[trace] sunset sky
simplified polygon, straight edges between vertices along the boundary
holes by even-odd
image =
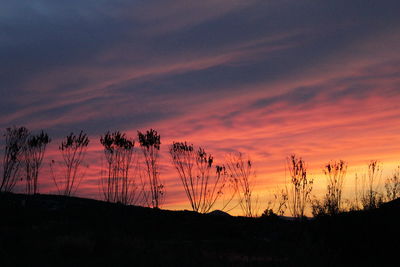
[[[99,198],[98,181],[101,166],[102,152],[99,137],[107,131],[120,130],[135,138],[137,130],[156,129],[161,135],[161,177],[164,181],[167,195],[164,207],[171,209],[188,209],[189,205],[177,175],[169,162],[168,147],[173,141],[187,141],[201,146],[214,155],[217,162],[222,163],[227,152],[240,151],[249,155],[253,161],[257,175],[255,189],[263,205],[269,191],[285,182],[285,157],[294,153],[304,158],[316,183],[314,194],[319,195],[326,185],[321,170],[327,161],[342,159],[349,162],[345,194],[350,197],[355,172],[362,173],[369,160],[381,160],[384,168],[382,179],[386,178],[400,162],[400,2],[396,0],[336,0],[332,1],[304,0],[206,0],[198,1],[176,0],[149,0],[25,1],[3,0],[0,9],[0,128],[24,125],[34,132],[44,129],[54,139],[48,148],[40,180],[40,193],[55,193],[48,166],[49,160],[60,158],[57,149],[61,139],[71,132],[87,131],[91,141],[86,158],[90,168],[76,195]]]

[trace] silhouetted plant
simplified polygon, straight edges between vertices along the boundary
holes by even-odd
[[[19,179],[22,179],[21,173],[21,165],[23,162],[23,156],[24,148],[26,144],[26,140],[29,135],[28,129],[24,127],[13,127],[11,128],[7,128],[4,135],[5,139],[5,147],[3,159],[3,171],[2,180],[0,186],[0,192],[11,192]]]
[[[322,201],[318,199],[314,196],[312,200],[311,201],[311,210],[313,217],[317,217],[324,216],[328,215],[327,211],[327,207],[325,202],[323,199]]]
[[[169,149],[173,164],[179,175],[187,197],[193,210],[202,213],[208,213],[214,206],[223,193],[226,183],[226,175],[223,175],[224,168],[217,166],[215,175],[211,170],[213,169],[213,157],[202,148],[195,149],[193,145],[189,145],[185,142],[174,142]],[[227,203],[226,204],[221,210],[222,210],[226,207]]]
[[[367,173],[361,176],[361,192],[358,191],[356,186],[356,194],[357,200],[359,195],[360,200],[362,209],[366,210],[376,208],[383,202],[383,197],[379,190],[379,184],[382,174],[382,166],[378,160],[373,160],[368,163]],[[356,176],[356,185],[358,184],[359,180],[357,173]],[[358,200],[355,201],[358,202]]]
[[[266,208],[268,209],[265,209],[261,216],[263,218],[270,217],[268,218],[273,218],[278,216],[274,211],[274,210],[270,208]]]
[[[323,171],[327,179],[327,192],[322,201],[316,200],[316,199],[312,201],[312,212],[314,216],[325,215],[335,215],[342,211],[342,194],[343,184],[347,171],[347,162],[341,160],[337,162],[330,162],[324,167]]]
[[[342,207],[343,207],[343,211],[355,211],[360,210],[360,207],[358,201],[357,203],[357,198],[356,200],[352,199],[344,199]],[[356,195],[357,190],[354,190],[353,195]]]
[[[238,152],[239,153],[232,153],[227,155],[226,160],[226,168],[229,174],[232,184],[235,189],[239,198],[239,204],[245,217],[253,217],[257,215],[258,207],[258,199],[253,196],[253,191],[255,175],[254,171],[252,169],[252,163],[249,158],[245,158],[242,153]]]
[[[146,171],[150,189],[150,194],[144,191],[144,196],[146,200],[148,205],[155,208],[159,208],[162,204],[164,193],[164,186],[161,182],[159,176],[159,162],[158,164],[160,145],[160,135],[155,130],[151,129],[145,132],[147,133],[142,133],[138,130],[138,137],[139,141],[144,157],[145,169]]]
[[[334,215],[341,211],[342,197],[342,192],[344,180],[346,175],[348,166],[346,162],[342,160],[338,162],[330,162],[325,166],[324,173],[327,177],[328,183],[327,189],[327,193],[325,199],[328,214]]]
[[[104,148],[104,152],[107,163],[107,177],[101,180],[101,188],[105,200],[109,202],[121,203],[126,205],[135,203],[138,198],[137,191],[137,186],[134,179],[130,174],[135,151],[134,150],[134,140],[128,139],[124,133],[118,131],[112,133],[108,132],[99,139]]]
[[[386,179],[385,183],[386,197],[387,201],[391,201],[396,199],[400,197],[400,166],[398,166],[393,173],[392,176]]]
[[[43,159],[45,151],[47,145],[51,140],[48,135],[42,130],[40,134],[34,135],[30,135],[27,140],[24,150],[24,154],[26,174],[26,190],[27,194],[34,194],[38,193],[38,180],[39,172]]]
[[[281,192],[275,194],[275,198],[278,200],[278,204],[277,213],[278,215],[282,216],[285,214],[288,204],[288,196],[287,192],[283,189],[279,191]]]
[[[63,159],[62,164],[65,168],[65,172],[60,176],[55,177],[53,167],[54,163],[55,165],[54,159],[50,165],[53,180],[56,186],[59,193],[63,195],[70,196],[75,193],[84,175],[79,173],[80,168],[85,156],[86,151],[89,143],[89,139],[86,133],[81,132],[76,136],[73,132],[64,139],[59,147]]]
[[[288,206],[291,213],[293,217],[300,218],[304,217],[305,210],[307,205],[311,202],[310,195],[312,190],[313,180],[307,178],[307,168],[303,159],[301,158],[297,158],[295,154],[287,158],[287,163],[292,185],[289,190],[286,185],[286,190],[288,197]]]
[[[266,210],[270,210],[275,214],[282,216],[284,215],[286,210],[287,210],[288,201],[288,197],[287,192],[285,189],[279,189],[279,188],[273,192],[272,195],[272,199],[267,200],[267,206]]]

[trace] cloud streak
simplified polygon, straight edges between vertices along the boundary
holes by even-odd
[[[167,147],[174,141],[189,141],[205,147],[222,163],[225,152],[240,151],[250,154],[257,168],[257,192],[263,194],[266,190],[284,182],[285,157],[292,153],[300,153],[309,163],[313,174],[321,176],[320,167],[329,160],[343,158],[352,165],[351,175],[370,159],[379,159],[388,163],[388,173],[399,157],[400,53],[400,20],[395,12],[399,7],[398,1],[326,1],[319,3],[312,1],[175,1],[102,1],[70,2],[39,1],[23,3],[6,0],[0,14],[0,91],[0,126],[25,125],[34,131],[45,127],[53,138],[46,160],[57,157],[57,143],[71,131],[87,130],[92,140],[87,158],[90,168],[79,195],[98,196],[96,182],[100,174],[101,148],[98,137],[108,130],[122,130],[135,137],[137,129],[156,128],[162,135],[162,170],[168,192],[167,208],[187,208],[181,187],[168,158]],[[45,167],[42,189],[47,192],[53,190],[47,167]]]

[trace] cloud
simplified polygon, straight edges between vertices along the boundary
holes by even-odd
[[[400,51],[398,1],[256,1],[111,1],[43,1],[30,2],[5,1],[0,12],[0,128],[12,125],[27,125],[31,130],[47,129],[53,138],[47,159],[58,156],[57,145],[69,131],[86,130],[93,141],[87,158],[91,168],[79,194],[99,196],[95,184],[99,174],[98,162],[101,157],[101,147],[97,138],[107,130],[122,130],[135,137],[137,129],[156,128],[162,135],[162,169],[168,192],[168,207],[181,207],[184,197],[168,158],[167,147],[172,141],[189,141],[202,146],[214,154],[218,162],[222,162],[226,152],[242,151],[251,155],[257,168],[259,192],[283,182],[285,156],[298,152],[309,162],[312,172],[318,175],[323,164],[330,159],[345,158],[356,167],[373,158],[394,162],[399,156],[399,121]],[[47,168],[46,177],[42,190],[53,190]]]

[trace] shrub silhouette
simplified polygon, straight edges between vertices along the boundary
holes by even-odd
[[[118,131],[112,133],[108,132],[99,139],[104,148],[104,153],[107,164],[107,174],[106,178],[100,180],[101,188],[105,201],[126,204],[130,204],[135,203],[138,197],[137,194],[137,188],[134,179],[131,175],[132,166],[132,162],[135,152],[134,147],[135,143],[133,139],[127,139],[126,134]]]
[[[63,160],[61,163],[65,168],[65,172],[59,176],[55,176],[53,168],[55,161],[53,160],[50,165],[53,180],[59,193],[63,195],[70,196],[75,193],[78,188],[81,181],[84,175],[81,173],[79,173],[81,165],[84,159],[87,148],[89,143],[89,139],[86,133],[82,131],[77,135],[71,133],[62,141],[59,147]]]
[[[275,214],[278,215],[283,216],[288,206],[288,197],[287,192],[285,189],[281,189],[277,188],[272,194],[272,199],[267,200],[267,207],[264,213],[270,211]]]
[[[367,172],[362,175],[360,179],[357,173],[355,179],[356,190],[355,188],[356,204],[356,208],[361,208],[365,210],[373,209],[379,207],[379,205],[383,203],[383,195],[379,191],[379,184],[382,174],[382,166],[380,162],[376,160],[372,160],[368,163]],[[361,187],[360,192],[358,189],[359,185]],[[361,185],[358,184],[361,183]]]
[[[139,141],[144,157],[145,169],[147,176],[149,184],[150,190],[150,194],[144,191],[144,197],[149,207],[159,208],[162,204],[164,193],[164,186],[161,182],[159,176],[159,165],[158,158],[159,160],[160,140],[160,135],[155,130],[151,129],[145,132],[147,133],[142,133],[138,130],[138,137]]]
[[[279,216],[272,210],[274,209],[267,209],[269,208],[265,209],[264,211],[261,215],[262,218],[267,218],[267,217],[271,218],[275,218]]]
[[[204,149],[200,147],[195,149],[193,145],[188,145],[187,142],[173,142],[169,150],[173,164],[179,175],[187,197],[193,210],[202,213],[207,213],[213,208],[217,201],[223,195],[227,180],[222,167],[216,166],[216,173],[212,173],[214,160],[211,154],[206,153]],[[228,202],[220,210],[224,210],[229,202]],[[233,196],[229,199],[232,200]]]
[[[345,161],[341,160],[337,162],[331,162],[327,163],[323,170],[324,173],[327,179],[327,192],[322,201],[316,200],[312,200],[312,212],[314,216],[325,215],[335,215],[342,211],[342,196],[343,184],[346,176],[348,164]]]
[[[21,168],[22,163],[23,165],[23,154],[27,139],[29,135],[28,129],[24,127],[17,128],[15,126],[11,128],[7,128],[4,135],[5,139],[5,148],[3,160],[3,173],[1,182],[0,187],[0,192],[11,192],[19,179],[22,179]]]
[[[253,197],[253,191],[255,174],[252,168],[252,163],[250,159],[244,157],[242,153],[238,152],[239,153],[232,153],[227,155],[226,162],[226,168],[230,177],[233,187],[239,198],[239,204],[245,217],[255,217],[257,213],[258,207],[258,199]]]
[[[291,186],[289,191],[288,186],[286,186],[286,190],[288,198],[288,207],[293,217],[299,218],[303,218],[307,204],[311,201],[310,196],[312,190],[313,180],[307,178],[307,168],[303,159],[299,158],[295,155],[292,155],[287,158],[287,165],[289,172],[291,180]]]
[[[26,175],[26,190],[27,194],[38,194],[38,180],[39,172],[43,159],[45,151],[47,144],[51,142],[49,135],[42,130],[40,134],[34,135],[30,135],[27,140],[24,149],[24,155]]]
[[[400,198],[400,166],[398,166],[393,173],[391,177],[387,178],[385,182],[386,198],[387,201],[391,201],[397,199],[399,196]]]

